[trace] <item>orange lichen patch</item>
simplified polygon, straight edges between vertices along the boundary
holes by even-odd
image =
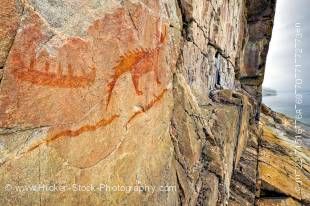
[[[36,145],[29,149],[28,152],[30,152],[34,150],[43,144],[49,144],[58,139],[65,137],[76,137],[86,132],[91,132],[103,127],[104,127],[112,123],[115,119],[119,118],[119,115],[113,115],[111,118],[107,119],[104,118],[97,122],[96,124],[92,125],[85,125],[76,130],[65,130],[57,133],[53,135],[51,135],[51,137],[44,141],[39,144]]]
[[[91,58],[87,56],[89,52],[89,44],[88,42],[76,37],[69,38],[65,43],[65,44],[58,49],[56,57],[51,57],[46,50],[42,49],[37,56],[36,54],[36,50],[41,40],[44,36],[38,28],[31,26],[24,29],[23,33],[19,37],[27,50],[18,48],[14,48],[12,54],[12,69],[11,71],[15,78],[19,80],[29,82],[33,84],[53,87],[68,88],[73,88],[89,86],[95,81],[96,73],[96,68],[93,64],[89,62]],[[75,74],[79,71],[79,75]]]
[[[156,97],[150,102],[142,108],[142,110],[135,112],[129,119],[126,125],[130,124],[137,116],[148,111],[149,110],[164,97],[164,95],[168,90],[169,89],[164,89],[158,96],[154,96]]]
[[[112,79],[108,85],[108,96],[107,103],[106,107],[108,107],[112,96],[113,90],[118,79],[125,73],[130,72],[131,74],[133,84],[137,95],[141,95],[143,94],[139,87],[139,81],[142,76],[147,73],[153,71],[155,76],[156,82],[158,84],[160,84],[158,66],[159,68],[159,60],[160,52],[166,40],[167,32],[166,26],[164,29],[164,33],[161,33],[157,47],[152,49],[147,49],[139,48],[133,51],[128,51],[125,55],[121,56],[117,64],[114,68],[114,74],[112,77]]]

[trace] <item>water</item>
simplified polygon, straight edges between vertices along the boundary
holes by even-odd
[[[275,111],[282,113],[290,117],[295,118],[296,113],[295,108],[295,94],[292,92],[278,91],[276,96],[264,96],[263,99],[263,103]],[[303,115],[302,119],[300,121],[310,125],[310,91],[305,91],[307,92],[301,92],[303,99],[303,103],[297,106],[302,110],[302,115]]]

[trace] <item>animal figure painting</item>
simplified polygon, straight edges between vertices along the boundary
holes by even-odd
[[[118,64],[114,68],[114,74],[111,81],[108,85],[108,96],[107,103],[106,107],[108,107],[112,96],[113,90],[118,79],[125,73],[130,72],[135,91],[137,95],[142,95],[143,93],[139,88],[139,79],[145,74],[149,72],[154,72],[156,83],[159,84],[161,83],[159,78],[158,65],[159,58],[160,52],[164,44],[166,39],[167,31],[166,27],[164,27],[164,31],[165,32],[161,33],[159,42],[156,48],[150,49],[142,49],[144,48],[133,50],[135,51],[130,51],[126,54],[120,57]]]

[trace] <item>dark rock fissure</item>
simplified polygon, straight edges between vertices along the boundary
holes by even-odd
[[[186,0],[177,0],[178,5],[181,12],[182,20],[182,34],[185,40],[189,41],[193,41],[193,37],[191,28],[194,20],[191,13],[192,13],[192,5],[186,2]]]

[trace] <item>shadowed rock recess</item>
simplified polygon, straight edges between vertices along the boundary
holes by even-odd
[[[90,205],[197,205],[214,206],[229,205],[233,206],[306,205],[310,205],[310,174],[309,127],[301,125],[304,131],[297,142],[295,136],[301,131],[294,128],[294,121],[261,105],[263,80],[267,53],[272,31],[276,0],[63,0],[1,0],[0,8],[0,205]]]

